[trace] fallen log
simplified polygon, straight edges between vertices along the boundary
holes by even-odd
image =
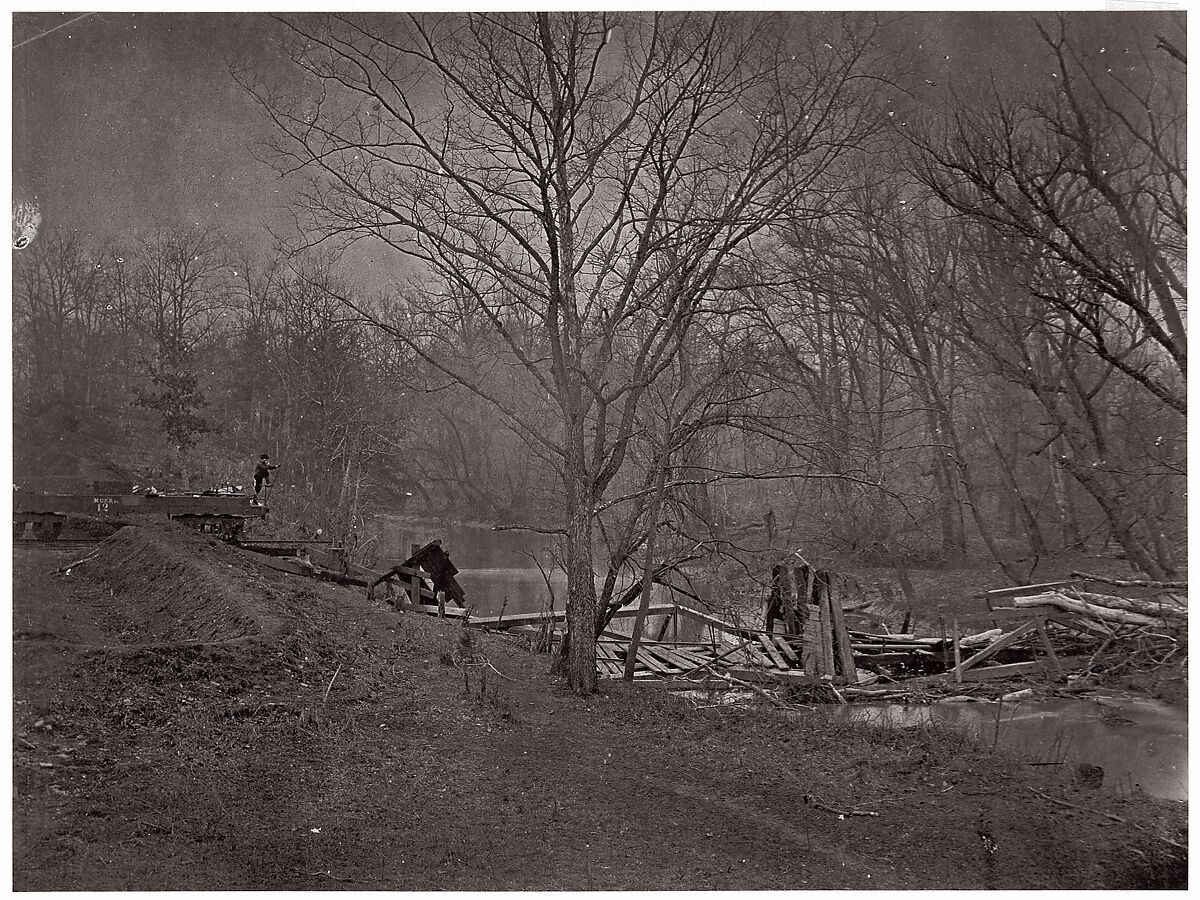
[[[1049,605],[1066,611],[1078,613],[1095,618],[1122,624],[1163,626],[1162,618],[1152,617],[1138,613],[1098,606],[1078,599],[1074,599],[1055,592],[1047,594],[1013,598],[1013,602],[1017,607]]]
[[[1067,595],[1095,605],[1113,609],[1122,610],[1152,617],[1167,617],[1185,621],[1189,618],[1187,608],[1152,600],[1133,599],[1076,590],[1071,590]]]
[[[1138,587],[1168,589],[1187,589],[1187,582],[1178,582],[1143,580],[1125,580],[1081,572],[1072,572],[1071,577],[1108,584],[1120,587]]]

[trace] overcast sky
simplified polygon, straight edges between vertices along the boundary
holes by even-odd
[[[100,237],[117,237],[152,226],[211,225],[252,250],[269,246],[268,227],[287,227],[286,201],[293,186],[253,158],[251,147],[269,134],[267,123],[227,72],[230,58],[251,56],[276,73],[287,71],[275,50],[276,25],[264,14],[90,14],[72,22],[80,13],[16,13],[13,18],[13,145],[14,191],[36,195],[44,212],[43,227],[68,227]],[[948,88],[969,96],[992,76],[1014,88],[1050,77],[1029,13],[935,13],[894,16],[881,40],[887,45],[909,46],[920,54],[927,110],[937,111]],[[1137,65],[1136,54],[1123,52],[1139,44],[1152,47],[1156,33],[1177,36],[1178,23],[1159,14],[1074,13],[1072,25],[1088,53],[1109,52],[1120,65]]]

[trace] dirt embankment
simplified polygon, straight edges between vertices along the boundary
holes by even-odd
[[[274,638],[280,636],[286,619],[293,618],[284,597],[261,576],[261,568],[221,542],[175,526],[156,529],[125,527],[102,543],[86,573],[106,583],[114,595],[119,595],[129,620],[137,627],[140,639],[151,638],[167,641],[225,641],[237,638]]]
[[[81,554],[47,547],[21,548],[15,561],[14,886],[20,889],[537,889],[1096,888],[1183,887],[1186,879],[1186,805],[1100,793],[1066,773],[1031,766],[940,729],[882,730],[835,722],[818,709],[785,716],[769,709],[690,708],[654,689],[614,686],[587,702],[567,695],[546,673],[546,660],[510,636],[492,636],[368,602],[362,593],[261,568],[239,551],[180,529],[122,530],[68,576],[46,574]]]

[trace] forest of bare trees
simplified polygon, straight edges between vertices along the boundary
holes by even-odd
[[[1182,30],[1151,39],[1135,72],[1115,75],[1074,40],[1070,18],[1045,18],[1040,27],[1047,84],[947,100],[944,112],[888,115],[883,87],[904,94],[903,67],[879,48],[877,21],[864,15],[814,17],[810,27],[782,29],[772,16],[567,14],[493,16],[297,16],[282,20],[295,77],[286,91],[253,68],[236,76],[275,127],[266,161],[303,184],[296,247],[246,259],[215,232],[179,226],[100,246],[65,228],[49,229],[14,259],[16,480],[76,471],[82,458],[105,458],[111,471],[187,484],[246,480],[247,460],[265,450],[285,463],[276,504],[282,524],[339,538],[367,534],[380,512],[404,512],[554,535],[568,579],[568,647],[562,662],[573,690],[595,690],[594,638],[620,601],[620,573],[687,584],[684,564],[729,557],[754,544],[876,563],[989,561],[1020,582],[1050,553],[1115,547],[1152,579],[1166,578],[1183,563],[1186,471],[1185,72]],[[402,264],[389,290],[365,289],[340,261],[358,241],[386,244]]]

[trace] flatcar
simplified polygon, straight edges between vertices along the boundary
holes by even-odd
[[[270,510],[264,506],[253,506],[249,494],[224,492],[182,493],[133,492],[131,484],[126,490],[112,490],[114,483],[94,482],[91,494],[55,494],[14,490],[13,497],[14,539],[24,539],[30,531],[35,539],[48,541],[58,538],[69,516],[82,516],[102,520],[114,520],[130,515],[161,515],[190,526],[203,533],[215,534],[225,540],[236,540],[247,520],[264,518]]]

